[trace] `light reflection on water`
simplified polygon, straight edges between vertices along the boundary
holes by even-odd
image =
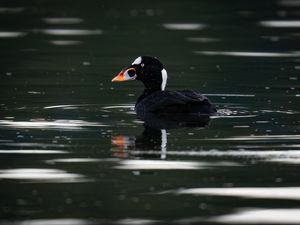
[[[299,28],[300,26],[300,20],[293,21],[289,21],[283,20],[285,21],[261,21],[259,24],[262,26],[268,27],[283,28]]]
[[[253,209],[249,208],[251,209],[240,209],[235,213],[227,215],[217,217],[210,220],[210,221],[215,222],[227,224],[299,224],[300,222],[300,209],[296,208],[291,208],[293,209],[288,208],[270,209]]]
[[[0,222],[0,225],[42,225],[40,224],[47,225],[94,225],[99,224],[99,221],[95,220],[91,220],[72,218],[63,218],[59,219],[36,219],[32,220],[16,221],[8,221]]]
[[[26,8],[18,7],[0,7],[0,13],[4,13],[11,14],[20,13],[24,11],[25,9]]]
[[[100,35],[103,33],[102,30],[98,29],[94,30],[76,29],[46,29],[38,31],[40,32],[47,35],[64,36],[77,36],[94,35]]]
[[[67,108],[81,106],[86,106],[84,105],[53,105],[49,106],[45,106],[44,109],[50,109],[61,108],[66,109]]]
[[[53,182],[58,183],[66,183],[81,182],[86,181],[86,180],[85,176],[78,174],[72,173],[68,173],[62,170],[54,169],[47,169],[27,168],[22,168],[18,169],[14,169],[0,170],[0,179],[5,179],[20,180],[36,182],[51,183]]]
[[[3,27],[0,32],[2,57],[1,82],[0,154],[2,159],[0,171],[1,191],[0,224],[54,224],[190,224],[225,223],[229,224],[300,223],[298,205],[300,198],[298,168],[300,164],[299,107],[299,48],[299,23],[298,0],[276,1],[255,1],[233,4],[209,1],[173,1],[169,4],[158,2],[148,8],[140,1],[132,2],[94,1],[70,5],[63,1],[56,3],[45,0],[43,4],[19,3],[2,4],[0,11]],[[189,88],[205,93],[218,108],[218,114],[199,123],[194,121],[152,117],[144,121],[135,115],[134,104],[143,88],[135,81],[113,86],[110,82],[111,77],[116,71],[126,66],[129,60],[142,54],[154,54],[161,58],[170,76],[168,86],[170,90]]]
[[[0,38],[15,38],[24,36],[28,33],[23,32],[13,31],[0,31]]]
[[[0,127],[24,128],[28,128],[49,129],[59,129],[57,128],[64,129],[72,129],[76,130],[82,129],[85,127],[102,127],[106,126],[106,125],[95,122],[89,122],[81,120],[56,120],[52,121],[36,120],[32,119],[31,121],[18,121],[4,120],[0,120]]]
[[[251,140],[255,142],[264,141],[270,141],[287,140],[299,140],[300,136],[300,135],[260,135],[262,136],[256,135],[252,135],[248,136],[240,136],[225,138],[221,138],[205,139],[208,140],[213,140],[220,141],[218,140],[225,141],[223,140],[234,141],[251,141]]]
[[[205,28],[207,26],[203,24],[191,23],[165,23],[167,24],[163,24],[163,27],[170,30],[200,30]]]
[[[292,158],[299,159],[300,157],[300,150],[286,150],[282,151],[278,150],[274,151],[264,150],[263,151],[255,150],[250,151],[248,150],[231,150],[221,151],[217,150],[199,151],[170,151],[170,150],[165,153],[168,155],[188,156],[213,157],[241,157],[248,158],[250,157],[254,159],[257,158],[264,158],[272,160],[289,159],[294,159]],[[138,151],[130,150],[130,153],[134,155],[145,154],[157,154],[155,155],[162,153],[159,151],[155,151],[151,150],[147,151]]]
[[[65,154],[69,152],[58,150],[31,150],[28,149],[24,150],[0,150],[0,154]]]
[[[115,158],[107,158],[103,159],[97,158],[65,158],[61,159],[54,159],[48,160],[45,162],[50,164],[61,163],[87,163],[104,162],[119,162],[119,160]]]
[[[170,193],[176,194],[199,195],[222,196],[238,197],[249,198],[274,199],[283,199],[296,200],[300,200],[300,187],[234,187],[232,188],[198,188],[184,189],[176,191],[167,191],[159,194]]]
[[[290,7],[298,7],[300,6],[300,2],[297,0],[281,0],[277,2],[279,3],[277,4]]]
[[[222,51],[195,51],[196,54],[213,56],[217,55],[226,56],[245,57],[300,57],[300,52],[240,52]]]
[[[52,43],[51,44],[59,46],[68,46],[77,45],[82,43],[81,41],[71,40],[53,40],[48,42]]]
[[[221,40],[217,38],[203,37],[190,37],[186,38],[187,41],[192,42],[206,43],[217,42],[221,41]]]
[[[52,18],[48,17],[50,18],[43,18],[43,20],[45,23],[52,24],[75,24],[82,23],[83,21],[83,19],[79,18],[72,18],[68,17],[64,18],[62,17]]]
[[[148,225],[157,223],[162,221],[150,219],[142,218],[131,218],[110,220],[106,219],[89,219],[67,218],[62,218],[60,219],[37,219],[33,220],[15,221],[7,221],[1,222],[0,220],[0,225],[90,225],[109,224],[130,225]]]
[[[224,162],[219,162],[213,163],[185,161],[175,161],[155,160],[122,160],[121,162],[120,160],[120,165],[113,167],[117,169],[128,170],[193,170],[206,169],[221,166],[219,167],[228,166],[238,166],[240,165],[236,163]]]

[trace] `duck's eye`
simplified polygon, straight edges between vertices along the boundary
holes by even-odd
[[[135,76],[136,74],[136,72],[134,68],[130,68],[132,69],[127,70],[127,74],[131,77]]]

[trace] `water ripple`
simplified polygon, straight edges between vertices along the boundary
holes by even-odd
[[[0,120],[0,127],[4,127],[23,128],[28,128],[49,129],[56,129],[58,128],[68,130],[82,129],[85,127],[102,127],[106,126],[106,125],[96,122],[91,122],[80,120],[55,120],[51,121],[41,120],[35,120],[33,119],[29,121],[18,121],[4,120]]]
[[[108,224],[129,225],[147,225],[157,223],[161,223],[162,221],[150,219],[142,218],[135,218],[113,219],[90,219],[70,218],[59,218],[55,219],[34,219],[30,220],[14,221],[4,221],[6,220],[0,221],[0,225],[53,225],[91,225]]]
[[[23,32],[13,31],[0,31],[0,38],[15,38],[24,36],[28,33]]]
[[[204,93],[205,96],[211,96],[226,97],[255,97],[255,94],[232,94],[218,93],[214,94]]]
[[[58,150],[0,150],[0,154],[65,154],[69,152]]]
[[[71,173],[67,173],[66,171],[55,169],[51,169],[31,168],[21,168],[17,169],[14,169],[0,170],[0,179],[24,180],[30,181],[47,182],[63,183],[76,182],[81,182],[86,181],[86,180],[85,176],[79,174]]]
[[[250,135],[248,136],[238,136],[226,138],[214,138],[210,139],[210,138],[203,140],[218,140],[239,141],[247,141],[251,140],[256,141],[271,141],[288,140],[299,140],[300,136],[300,135]]]
[[[291,20],[289,21],[285,20],[281,21],[277,21],[273,20],[275,21],[263,21],[259,22],[259,25],[266,27],[284,28],[299,28],[300,26],[300,20]]]
[[[282,0],[278,1],[278,4],[283,6],[292,7],[300,7],[300,3],[299,0]]]
[[[74,218],[61,218],[57,219],[37,219],[18,221],[0,221],[0,225],[43,225],[94,225],[99,224],[99,221],[93,220],[82,219]]]
[[[166,24],[161,25],[165,28],[169,30],[201,30],[205,28],[206,26],[206,25],[198,23],[164,23]]]
[[[116,105],[101,107],[104,109],[117,109],[122,108],[129,109],[127,108],[132,109],[135,107],[134,104],[119,104],[121,105]]]
[[[189,37],[185,39],[190,42],[202,43],[206,43],[217,42],[221,41],[221,40],[217,38],[201,37]]]
[[[80,18],[76,18],[66,17],[67,18],[60,17],[56,17],[58,18],[52,17],[54,18],[44,18],[42,19],[45,23],[50,24],[76,24],[84,22],[82,21],[84,20]]]
[[[44,107],[44,109],[48,109],[63,108],[75,107],[82,106],[87,106],[84,104],[80,105],[56,105],[48,106]]]
[[[287,208],[285,209],[240,209],[236,212],[232,214],[220,216],[210,219],[211,222],[215,222],[229,224],[300,224],[300,209]]]
[[[81,41],[71,40],[53,40],[48,42],[54,45],[61,46],[69,46],[78,45],[82,43]]]
[[[196,54],[214,56],[226,56],[245,57],[298,57],[300,56],[300,52],[297,51],[293,52],[250,52],[226,51],[195,51]]]
[[[250,158],[248,157],[263,159],[269,159],[267,160],[276,159],[300,159],[300,150],[262,150],[264,151],[256,150],[228,150],[224,151],[216,150],[210,150],[206,151],[202,150],[200,151],[168,151],[167,150],[166,155],[181,156],[187,156],[210,157],[239,157]],[[130,154],[135,155],[160,155],[162,151],[136,151],[132,150],[131,149]],[[233,165],[235,164],[230,163]]]
[[[204,195],[219,196],[241,197],[246,198],[250,198],[273,199],[281,199],[296,200],[300,200],[300,187],[235,187],[231,188],[193,188],[162,192],[161,194],[169,193],[178,194]]]
[[[77,36],[94,35],[101,35],[103,33],[102,30],[98,29],[94,30],[80,29],[43,29],[45,30],[40,30],[41,33],[49,35],[67,36]]]
[[[10,14],[20,13],[24,11],[25,9],[26,8],[18,7],[0,7],[0,13],[12,13]]]
[[[119,162],[120,160],[116,158],[63,158],[61,159],[56,159],[46,160],[46,163],[52,164],[59,163],[83,163],[100,162]]]
[[[191,170],[206,169],[211,167],[222,166],[240,166],[239,164],[228,162],[218,162],[212,163],[193,161],[175,161],[155,160],[124,160],[120,161],[119,165],[114,167],[115,169],[132,170]]]

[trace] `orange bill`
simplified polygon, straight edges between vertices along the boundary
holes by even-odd
[[[117,76],[112,79],[112,82],[121,82],[126,80],[124,74],[125,70],[123,69]]]

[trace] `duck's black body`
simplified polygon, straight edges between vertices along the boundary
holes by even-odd
[[[140,96],[135,106],[135,111],[136,109],[137,114],[144,114],[148,112],[160,114],[178,113],[183,114],[197,114],[210,115],[216,113],[216,109],[211,103],[208,98],[201,94],[194,91],[188,90],[175,91],[171,91],[165,90],[167,91],[156,91],[147,95],[144,94]]]
[[[144,84],[145,88],[143,94],[139,97],[135,106],[135,109],[139,117],[144,117],[148,113],[161,115],[172,114],[188,115],[192,114],[209,116],[215,114],[217,111],[208,98],[195,91],[190,90],[170,91],[165,89],[167,81],[167,73],[162,64],[157,58],[146,56],[140,56],[128,67],[122,70],[112,81],[140,80]]]

